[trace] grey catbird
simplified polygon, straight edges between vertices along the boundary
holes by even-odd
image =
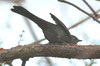
[[[52,18],[55,22],[57,24],[53,24],[47,21],[42,19],[31,13],[27,10],[24,8],[20,6],[13,6],[14,8],[10,10],[12,11],[19,14],[24,16],[28,18],[37,24],[42,30],[46,39],[50,42],[49,43],[53,44],[57,44],[58,42],[58,44],[69,43],[76,44],[80,41],[82,40],[80,40],[76,37],[70,34],[69,30],[67,28],[57,17],[50,13],[50,14]]]

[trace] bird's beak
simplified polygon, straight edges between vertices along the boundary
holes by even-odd
[[[83,40],[78,40],[79,42]]]

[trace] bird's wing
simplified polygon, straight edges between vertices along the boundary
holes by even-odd
[[[71,37],[70,35],[71,35],[68,29],[57,17],[50,13],[50,14],[52,18],[59,27],[61,27],[61,28],[68,36],[68,37],[72,38]]]

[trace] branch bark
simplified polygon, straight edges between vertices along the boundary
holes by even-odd
[[[8,61],[19,58],[23,58],[38,57],[44,57],[42,56],[47,57],[58,57],[63,58],[67,58],[71,59],[69,58],[82,59],[96,59],[100,58],[100,45],[86,45],[88,46],[84,45],[80,45],[68,44],[45,44],[47,45],[39,44],[30,44],[32,45],[18,46],[10,49],[6,49],[0,50],[0,63],[3,62]]]

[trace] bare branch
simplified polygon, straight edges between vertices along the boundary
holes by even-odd
[[[64,0],[58,0],[58,1],[69,4],[70,5],[71,5],[79,10],[92,18],[94,19],[92,20],[94,20],[100,24],[100,21],[95,17],[82,9],[74,4]]]
[[[45,57],[54,57],[69,58],[84,59],[96,59],[98,58],[99,60],[100,56],[100,45],[88,45],[86,46],[82,45],[84,46],[80,45],[65,44],[49,44],[45,45],[39,44],[32,44],[34,45],[30,44],[32,45],[20,46],[10,49],[6,50],[0,50],[0,63],[3,62],[8,61],[19,58],[38,57],[44,56]]]
[[[24,2],[26,0],[0,0],[1,1],[9,2],[18,3]]]
[[[47,39],[45,38],[38,40],[33,43],[34,44],[41,44],[39,43],[43,41]]]
[[[90,4],[85,0],[82,1],[88,6],[95,16],[95,17],[98,16],[94,9],[90,6],[92,5],[88,5]]]
[[[89,17],[88,17],[84,18],[84,19],[80,21],[68,28],[69,29],[71,29],[83,23],[89,19],[91,18]],[[100,12],[100,9],[96,11],[96,13]],[[97,18],[100,18],[100,15],[98,15]]]

